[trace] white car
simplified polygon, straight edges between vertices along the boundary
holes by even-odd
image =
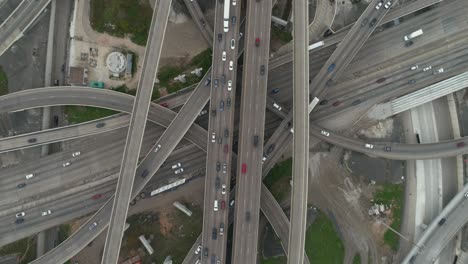
[[[275,103],[273,103],[273,107],[279,111],[283,110],[282,109],[282,107]]]
[[[231,70],[232,72],[233,68],[233,61],[230,61],[229,64],[229,70]]]
[[[72,152],[72,157],[76,157],[80,155],[81,154],[80,151],[78,151],[73,153]]]
[[[236,6],[236,0],[233,0],[232,5],[235,6]]]
[[[65,162],[65,164],[64,162],[62,166],[64,167],[68,167],[71,163],[72,162]]]
[[[183,172],[184,171],[183,168],[181,168],[177,170],[176,169],[174,173],[177,174],[179,174]]]
[[[222,61],[226,61],[226,51],[223,51],[222,54]]]
[[[444,72],[444,68],[439,68],[439,69],[433,72],[433,74],[443,73]]]
[[[30,179],[34,177],[34,174],[32,173],[30,174],[25,175],[26,180],[27,179]]]
[[[222,191],[221,192],[223,195],[226,194],[226,185],[224,184],[222,184]]]
[[[383,2],[379,2],[375,7],[376,10],[380,9],[383,4]]]
[[[424,72],[429,70],[432,69],[432,66],[426,66],[428,67],[424,67],[423,70]]]
[[[201,246],[200,244],[195,251],[195,255],[196,253],[198,255],[200,252],[202,247]]]
[[[154,150],[154,152],[158,152],[161,148],[161,146],[159,143]]]
[[[235,49],[235,39],[231,39],[230,47],[231,49]]]
[[[48,211],[43,211],[41,214],[42,216],[46,216],[51,214],[51,210],[46,210]]]
[[[20,217],[24,217],[25,216],[25,212],[19,212],[21,213],[17,213],[16,216],[18,219]]]
[[[267,159],[267,157],[264,155],[262,158],[262,165]]]
[[[366,148],[373,149],[373,145],[371,144],[366,143],[365,146]]]
[[[202,110],[199,114],[199,116],[201,116],[207,114],[207,110],[206,109]]]
[[[322,129],[321,134],[328,137],[330,134],[329,132],[323,130]]]
[[[173,169],[176,169],[181,167],[181,164],[179,163],[174,164],[171,168]]]
[[[385,3],[384,8],[387,9],[392,5],[392,2],[391,1],[387,1],[389,2]]]
[[[214,143],[216,142],[216,135],[214,131],[212,134],[212,138],[211,142]]]
[[[230,80],[228,80],[228,91],[231,91],[232,89],[232,81]]]
[[[90,231],[94,229],[99,225],[97,224],[99,223],[95,222],[91,224],[88,229],[89,229]]]
[[[412,70],[412,71],[417,69],[420,67],[417,65],[415,65],[411,67],[410,70]]]
[[[468,193],[467,191],[464,195],[464,196],[468,198]]]

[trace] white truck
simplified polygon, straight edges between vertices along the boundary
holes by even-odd
[[[406,41],[410,41],[409,40],[419,36],[423,34],[423,30],[421,29],[418,30],[413,32],[405,36],[404,35],[404,40]]]
[[[225,0],[224,3],[224,18],[223,22],[224,28],[224,32],[228,32],[229,31],[229,27],[230,9],[230,0]]]

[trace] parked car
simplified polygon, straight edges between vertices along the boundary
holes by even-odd
[[[384,8],[387,9],[392,5],[392,2],[391,1],[387,1],[389,2],[385,3]]]

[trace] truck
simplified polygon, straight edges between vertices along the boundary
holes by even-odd
[[[404,35],[404,40],[406,41],[410,41],[409,40],[419,36],[423,34],[423,30],[421,29],[418,30],[413,32],[405,36]]]
[[[230,15],[229,17],[230,9],[230,0],[225,0],[224,3],[224,18],[223,22],[224,28],[224,32],[228,32],[229,30],[229,21]]]

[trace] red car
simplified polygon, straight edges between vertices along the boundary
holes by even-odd
[[[255,45],[257,48],[260,44],[260,40],[261,39],[257,38],[255,40]]]
[[[169,106],[168,103],[164,102],[160,104],[160,105],[164,107],[168,107]]]
[[[222,201],[221,202],[221,209],[224,210],[225,210],[226,204],[224,200]]]
[[[247,166],[244,162],[242,165],[242,172],[244,175],[247,171]]]
[[[94,200],[100,199],[102,196],[101,194],[95,194],[97,195],[93,195],[91,198]]]
[[[464,147],[465,145],[465,143],[464,142],[460,142],[459,144],[458,142],[456,146],[460,148],[460,147]]]
[[[334,107],[341,105],[340,104],[342,103],[339,101],[337,101],[332,104]]]
[[[224,153],[228,153],[228,146],[226,143],[224,146]]]

